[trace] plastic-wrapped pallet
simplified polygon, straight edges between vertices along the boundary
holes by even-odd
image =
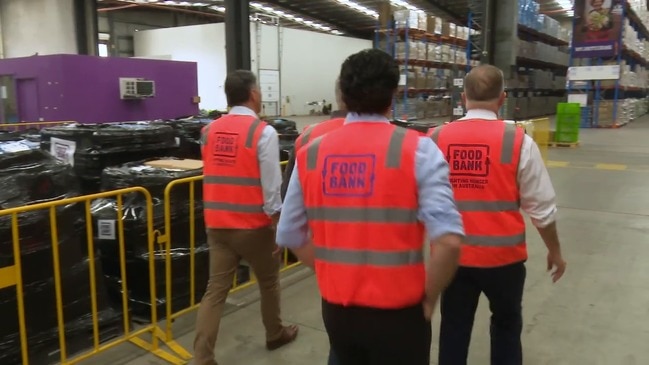
[[[173,156],[178,148],[175,131],[172,127],[164,125],[155,125],[147,122],[135,123],[101,124],[73,124],[48,128],[42,130],[41,148],[48,151],[58,159],[74,166],[75,171],[81,181],[81,193],[86,194],[95,193],[100,190],[101,173],[104,168],[129,162],[139,159],[163,156]]]
[[[204,126],[210,123],[213,119],[203,118],[188,118],[186,119],[159,121],[151,123],[154,125],[167,125],[173,128],[175,132],[176,144],[178,145],[178,149],[174,156],[175,157],[186,159],[201,159],[201,151],[200,144],[201,132]]]
[[[51,226],[49,210],[45,209],[19,214],[19,242],[21,250],[23,294],[30,364],[49,364],[58,362],[58,341],[56,301],[53,266]],[[61,272],[62,300],[68,354],[72,355],[92,346],[92,328],[89,271],[86,242],[81,239],[84,225],[83,205],[73,204],[56,207],[56,225]],[[0,155],[0,183],[4,187],[0,192],[0,208],[5,209],[40,202],[54,201],[77,195],[77,181],[70,166],[59,162],[37,147],[33,146],[25,150],[8,153],[5,147]],[[16,287],[0,289],[0,364],[21,364],[20,344],[17,311]],[[101,342],[121,334],[120,316],[108,304],[101,265],[96,265],[97,305]],[[0,216],[0,267],[14,265],[12,238],[11,216]]]
[[[190,231],[193,226],[195,234],[195,301],[199,301],[207,285],[209,263],[203,214],[202,183],[196,181],[194,200],[194,222],[190,221],[190,205],[189,184],[183,184],[173,188],[170,197],[171,228],[172,302],[174,309],[188,308],[190,301]],[[133,316],[146,322],[150,317],[149,257],[147,228],[146,201],[141,194],[134,193],[124,197],[122,218],[125,244],[129,299]],[[153,221],[155,229],[164,232],[164,190],[169,183],[176,179],[202,175],[201,161],[180,160],[170,158],[156,161],[147,160],[106,168],[102,175],[102,189],[109,190],[132,186],[142,186],[150,192],[153,198]],[[92,215],[96,242],[102,253],[102,259],[108,281],[111,296],[116,306],[121,306],[121,290],[119,262],[119,237],[116,232],[117,224],[117,201],[113,199],[99,199],[92,203]],[[166,250],[157,244],[154,254],[158,313],[164,313],[166,302],[165,256]]]

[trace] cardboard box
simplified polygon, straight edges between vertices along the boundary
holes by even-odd
[[[167,159],[163,160],[156,160],[145,162],[144,165],[168,170],[194,170],[203,168],[203,163],[201,160],[185,159]]]
[[[441,34],[442,30],[442,22],[443,22],[441,18],[434,16],[428,16],[427,23],[427,32],[433,34]]]
[[[447,21],[443,21],[442,24],[442,29],[441,33],[443,36],[450,37],[450,23]]]

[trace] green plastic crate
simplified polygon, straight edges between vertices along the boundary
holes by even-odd
[[[557,115],[581,115],[581,105],[578,103],[558,103],[557,106],[556,111]]]

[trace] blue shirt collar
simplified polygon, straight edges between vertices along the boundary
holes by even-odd
[[[387,117],[383,115],[379,114],[370,114],[350,112],[346,115],[345,124],[349,123],[362,122],[383,122],[390,123]]]
[[[230,110],[228,114],[231,115],[240,115],[251,116],[256,118],[258,117],[256,113],[254,111],[247,107],[243,106],[235,106],[230,109]]]

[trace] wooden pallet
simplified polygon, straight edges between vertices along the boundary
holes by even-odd
[[[566,142],[548,142],[548,147],[554,147],[571,148],[575,148],[579,147],[579,142],[570,143]]]

